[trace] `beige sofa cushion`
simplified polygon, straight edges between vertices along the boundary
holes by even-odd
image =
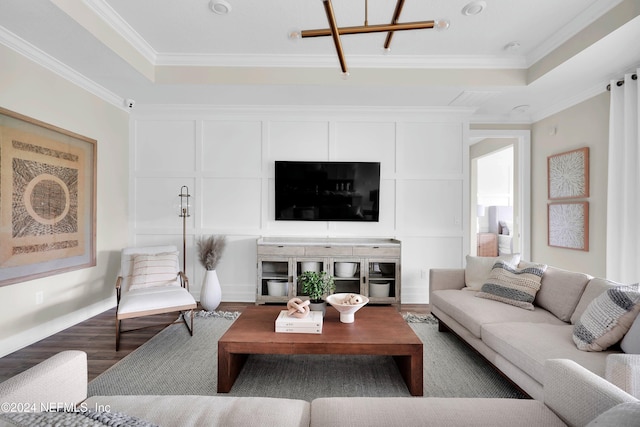
[[[590,353],[578,350],[572,339],[573,326],[568,324],[558,325],[539,323],[517,322],[493,324],[484,325],[482,331],[482,338],[484,343],[503,357],[521,369],[537,381],[543,384],[544,378],[544,365],[546,359],[571,359],[601,377],[605,377],[606,356],[614,352]]]
[[[546,309],[565,322],[569,322],[574,311],[581,297],[588,282],[593,278],[589,275],[582,273],[573,272],[549,266],[542,277],[540,290],[538,292],[534,304]],[[530,263],[521,262],[519,267]]]
[[[391,397],[385,398],[338,397],[334,398],[319,398],[312,401],[311,408],[313,414],[311,427],[401,426],[475,426],[510,427],[523,425],[538,426],[566,426],[563,422],[540,401],[520,399],[483,399],[461,398],[403,398]]]
[[[510,254],[497,257],[479,257],[467,255],[466,257],[465,276],[465,283],[469,290],[479,291],[486,281],[496,261],[504,261],[516,267],[520,261],[520,254]]]
[[[97,405],[108,405],[110,410],[124,413],[128,415],[137,417],[164,427],[177,426],[183,427],[194,426],[218,426],[222,427],[239,426],[273,427],[288,426],[295,427],[308,426],[310,422],[310,403],[303,400],[257,397],[205,396],[137,396],[95,396],[88,399],[85,403],[89,408],[93,408]]]
[[[434,306],[454,319],[478,338],[482,338],[481,333],[482,325],[486,324],[506,322],[538,322],[562,325],[566,324],[547,311],[535,306],[533,311],[526,310],[500,302],[488,299],[476,298],[476,292],[466,292],[458,290],[442,290],[433,292],[431,296],[430,305]]]

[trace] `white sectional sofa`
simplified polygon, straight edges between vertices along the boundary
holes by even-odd
[[[407,426],[489,426],[493,427],[521,425],[550,427],[557,426],[584,426],[596,420],[602,425],[636,425],[640,415],[640,401],[612,384],[569,360],[550,360],[545,365],[544,401],[520,399],[424,398],[415,397],[397,398],[319,398],[309,402],[301,400],[257,397],[199,396],[94,396],[87,399],[87,354],[79,351],[65,351],[0,384],[0,426],[13,426],[20,418],[28,425],[36,425],[31,417],[64,416],[86,419],[82,413],[96,412],[125,424],[113,423],[109,425],[150,425],[145,422],[160,426],[258,426],[262,427],[279,426],[347,427],[352,426],[380,427]],[[30,413],[54,407],[68,409],[63,413]],[[76,407],[76,413],[67,413]]]
[[[477,292],[466,286],[470,275],[478,275],[469,265],[478,261],[472,257],[467,257],[467,267],[458,269],[431,269],[430,274],[430,309],[432,314],[439,319],[440,331],[451,330],[476,350],[525,392],[535,399],[543,400],[545,390],[545,362],[550,359],[568,359],[574,361],[588,370],[610,381],[636,397],[640,397],[640,354],[624,354],[617,345],[603,351],[580,351],[572,337],[575,325],[592,301],[608,289],[619,284],[577,272],[572,272],[549,266],[542,276],[540,287],[533,303],[533,310],[528,310],[499,301],[477,297]]]

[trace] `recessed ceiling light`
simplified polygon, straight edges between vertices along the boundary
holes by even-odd
[[[231,6],[227,1],[223,0],[211,0],[209,4],[209,6],[212,11],[217,14],[222,15],[228,14],[231,10]]]
[[[471,16],[480,14],[486,7],[486,2],[484,1],[473,1],[464,6],[461,11],[462,14],[467,16]]]

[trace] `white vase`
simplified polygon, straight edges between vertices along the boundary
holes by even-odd
[[[207,311],[214,311],[219,305],[221,301],[221,288],[216,271],[214,270],[206,270],[200,295],[200,302],[203,308]]]

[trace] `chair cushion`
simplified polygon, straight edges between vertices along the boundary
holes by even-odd
[[[133,264],[129,289],[131,290],[152,287],[180,286],[178,275],[179,270],[178,257],[178,251],[174,252],[169,252],[153,254],[138,254],[133,256]]]
[[[588,427],[605,426],[628,427],[636,427],[639,425],[640,417],[640,402],[630,402],[619,404],[601,414],[586,426]]]
[[[573,339],[579,349],[586,351],[601,351],[620,341],[631,326],[640,311],[640,293],[639,284],[627,286],[618,286],[607,290],[591,302],[574,327]]]
[[[466,256],[465,279],[465,283],[469,290],[479,291],[482,286],[488,277],[496,261],[504,261],[512,265],[517,266],[520,261],[520,254],[510,254],[497,257],[486,257]]]
[[[494,266],[486,282],[482,287],[480,292],[476,295],[477,297],[491,299],[529,310],[534,310],[533,303],[537,292],[540,288],[542,276],[548,266],[541,264],[533,264],[521,269],[502,261],[497,261]]]
[[[191,309],[196,308],[197,304],[194,298],[186,289],[179,286],[169,286],[165,287],[157,287],[138,289],[123,293],[118,306],[118,318],[136,317],[149,314]]]

